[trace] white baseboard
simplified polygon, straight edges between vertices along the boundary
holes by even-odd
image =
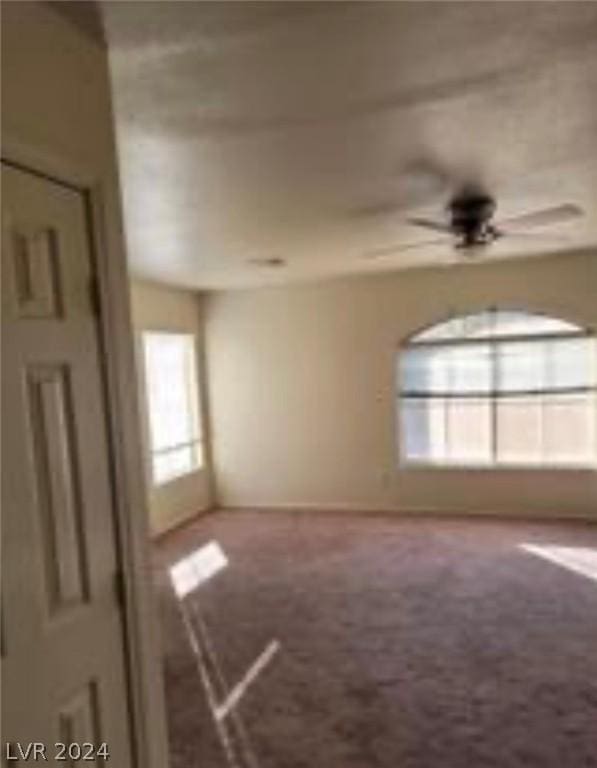
[[[483,518],[492,519],[565,522],[570,521],[597,524],[597,512],[578,510],[563,511],[547,510],[536,510],[456,509],[425,507],[413,507],[403,508],[384,506],[375,506],[357,505],[353,503],[340,504],[290,503],[285,502],[276,504],[219,504],[216,511],[223,510],[245,512],[262,512],[266,513],[287,512],[318,514],[350,514],[407,517]]]

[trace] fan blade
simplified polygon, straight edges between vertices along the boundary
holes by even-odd
[[[379,217],[399,214],[404,211],[405,205],[394,199],[360,206],[355,206],[347,211],[349,217],[354,218]]]
[[[398,244],[390,246],[374,249],[363,254],[363,257],[369,259],[373,259],[391,255],[400,252],[437,245],[451,245],[451,240],[444,238],[425,241],[420,241],[416,243]]]
[[[449,224],[424,218],[417,217],[415,218],[410,218],[407,220],[409,224],[440,232],[449,233],[453,232]]]
[[[508,240],[515,239],[535,240],[543,242],[566,243],[570,243],[570,238],[562,235],[539,233],[520,232],[500,229],[498,232],[498,239],[507,238]]]
[[[563,204],[557,206],[502,220],[500,220],[497,226],[501,230],[503,226],[506,230],[520,227],[524,228],[529,227],[537,227],[553,225],[575,219],[583,216],[584,212],[579,206],[572,204]]]

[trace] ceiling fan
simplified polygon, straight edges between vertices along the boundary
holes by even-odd
[[[463,255],[473,257],[478,255],[483,248],[503,238],[538,238],[556,241],[563,239],[558,235],[529,232],[525,229],[541,228],[569,221],[583,216],[583,210],[575,204],[567,203],[496,221],[494,217],[497,206],[495,199],[480,188],[464,185],[449,201],[446,207],[447,220],[441,222],[426,218],[416,217],[407,220],[411,225],[442,233],[444,237],[431,240],[394,245],[373,250],[364,255],[368,258],[376,258],[397,252],[453,242],[455,248],[461,250]]]

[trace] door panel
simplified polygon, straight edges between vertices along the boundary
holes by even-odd
[[[112,765],[124,768],[131,765],[127,686],[121,609],[117,588],[117,561],[105,407],[97,329],[90,293],[91,268],[88,219],[83,195],[79,191],[3,164],[2,326],[2,462],[3,692],[2,727],[4,741],[46,741],[51,756],[56,740],[107,742]]]

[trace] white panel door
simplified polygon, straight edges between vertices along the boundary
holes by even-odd
[[[53,764],[56,742],[106,742],[111,759],[56,764],[126,767],[132,764],[122,615],[118,592],[114,513],[97,322],[90,291],[91,255],[88,214],[82,192],[2,164],[2,587],[3,597],[2,668],[3,680],[2,741],[16,743],[44,742],[49,763]],[[34,764],[32,758],[7,765]]]

